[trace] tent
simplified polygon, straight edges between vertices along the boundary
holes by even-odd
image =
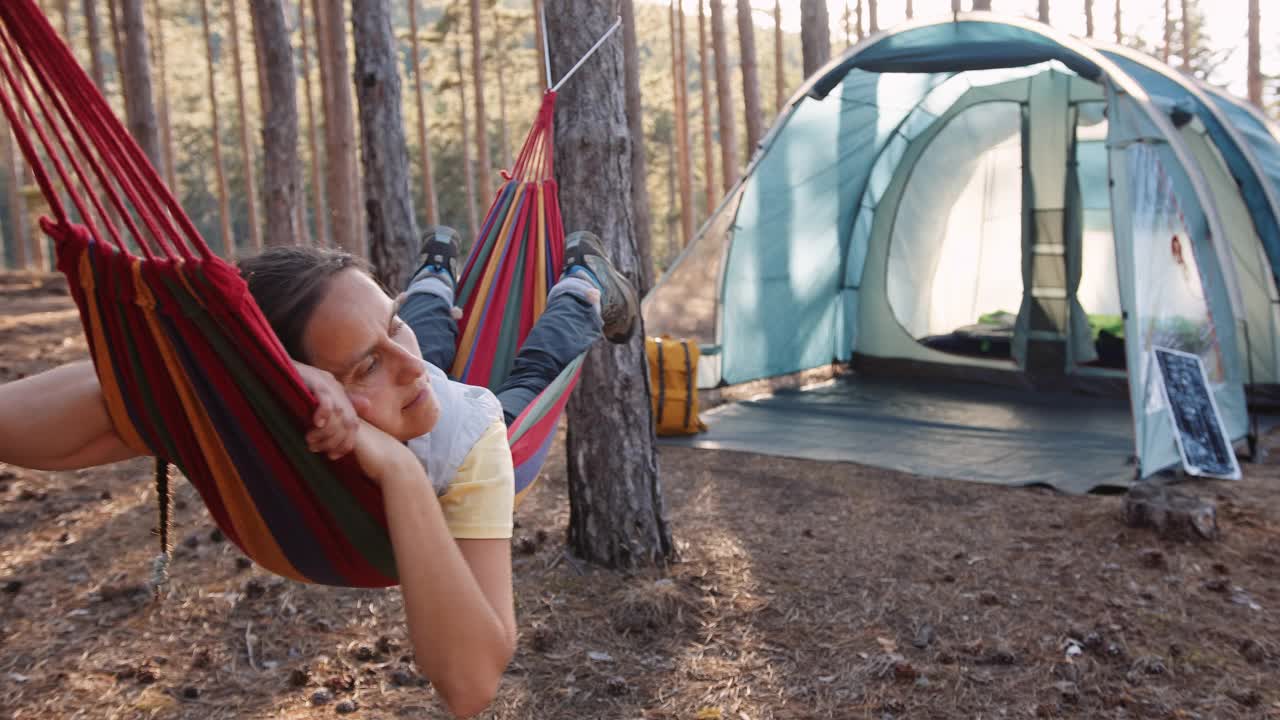
[[[949,20],[911,23],[865,39],[809,79],[783,111],[739,182],[643,303],[647,333],[696,338],[711,353],[699,368],[700,387],[742,383],[849,360],[863,374],[974,379],[1023,387],[1127,392],[1139,475],[1146,477],[1179,460],[1170,415],[1151,368],[1153,346],[1170,347],[1200,356],[1228,434],[1234,442],[1248,435],[1245,385],[1280,385],[1280,320],[1275,269],[1280,264],[1280,142],[1267,121],[1237,101],[1127,49],[1089,44],[1032,21],[980,13],[962,13]]]

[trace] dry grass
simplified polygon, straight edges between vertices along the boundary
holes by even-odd
[[[521,508],[513,545],[521,645],[488,718],[956,718],[961,717],[1280,718],[1280,467],[1248,465],[1246,481],[1190,486],[1218,503],[1224,538],[1213,544],[1169,544],[1121,525],[1118,497],[1074,497],[921,478],[852,465],[669,448],[662,451],[664,489],[683,560],[663,574],[624,575],[584,566],[563,553],[567,506],[562,453],[553,453],[541,485]],[[340,702],[353,703],[357,718],[445,717],[409,662],[397,592],[342,590],[294,584],[242,566],[240,553],[216,534],[194,490],[180,484],[173,584],[159,602],[144,591],[153,553],[154,497],[146,461],[86,471],[42,474],[0,467],[0,718],[308,718],[337,716]],[[43,278],[0,276],[0,382],[82,355],[85,348],[65,297],[42,289]]]

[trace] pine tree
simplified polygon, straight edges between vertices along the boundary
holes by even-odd
[[[15,269],[26,269],[30,264],[28,253],[28,239],[32,234],[28,222],[28,211],[23,190],[23,156],[17,149],[9,125],[0,126],[0,159],[6,172],[5,183],[7,190],[8,215],[10,220],[8,236],[13,247],[14,265]]]
[[[200,0],[201,19],[206,51],[207,69],[207,87],[211,113],[213,158],[215,170],[215,179],[219,210],[219,215],[224,257],[229,260],[234,260],[236,256],[236,245],[232,229],[230,205],[221,146],[221,131],[215,66],[208,8],[209,0]]]
[[[773,13],[774,23],[774,59],[775,81],[775,114],[781,114],[786,99],[785,62],[781,7],[780,0],[775,0]]]
[[[160,140],[163,156],[163,172],[166,183],[170,189],[176,188],[176,178],[173,139],[169,108],[170,106],[162,14],[159,0],[152,0],[153,19],[152,36],[154,42],[152,47],[159,93],[158,102],[158,115]]]
[[[250,139],[251,133],[244,89],[237,0],[226,0],[227,17],[238,120],[238,125],[244,186],[242,190],[247,208],[248,236],[251,250],[255,253],[259,252],[263,246],[258,214],[257,188],[254,156]]]
[[[689,147],[687,73],[682,0],[673,0],[670,6],[670,20],[672,43],[672,59],[673,103],[675,110],[676,149],[678,162],[678,177],[680,193],[681,248],[691,241],[694,229],[691,163]]]
[[[419,245],[417,223],[410,188],[405,138],[402,121],[398,55],[392,30],[388,0],[352,0],[352,18],[356,62],[355,72],[362,138],[362,161],[370,259],[376,276],[388,288],[404,288],[413,268]]]
[[[810,77],[830,59],[830,34],[827,7],[824,0],[801,0],[801,33],[804,76]]]
[[[725,192],[731,189],[738,179],[738,157],[735,116],[735,105],[733,101],[731,81],[728,68],[728,48],[722,0],[710,0],[710,29],[715,58],[715,74],[718,102],[717,110],[721,153],[722,187]]]
[[[311,78],[310,47],[306,12],[307,0],[300,0],[298,4],[299,16],[299,30],[301,42],[300,61],[303,81],[309,163],[309,180],[312,196],[312,216],[314,228],[310,243],[324,248],[329,245],[327,229],[323,184],[321,180],[321,163],[317,122],[314,113],[314,96]],[[304,220],[303,227],[305,232],[306,224]]]
[[[748,157],[754,153],[763,134],[763,122],[759,96],[759,85],[755,44],[755,33],[750,0],[737,0],[737,16],[740,52],[740,60],[743,84],[746,137],[746,149]]]
[[[256,44],[262,57],[261,76],[265,82],[263,94],[273,99],[263,109],[263,163],[266,242],[271,245],[303,244],[302,213],[302,172],[298,149],[298,125],[296,76],[289,30],[285,16],[283,0],[250,0]]]
[[[361,213],[357,186],[359,177],[355,159],[355,133],[351,93],[351,86],[345,27],[345,0],[318,0],[320,25],[323,39],[318,45],[321,54],[325,114],[326,195],[331,236],[335,246],[361,256],[366,254],[361,231]]]
[[[412,81],[414,86],[417,128],[424,199],[425,219],[430,226],[438,224],[438,202],[435,188],[433,163],[427,130],[428,126],[421,77],[421,67],[423,60],[419,46],[420,42],[417,15],[418,0],[408,0],[408,17],[410,25]]]
[[[127,121],[130,132],[154,167],[159,170],[163,168],[163,159],[155,107],[152,97],[148,43],[142,0],[120,0],[123,39],[124,45],[126,86],[128,90],[125,99]]]
[[[82,6],[90,63],[90,75],[96,85],[102,92],[106,92],[101,45],[100,28],[97,13],[96,0],[82,0]]]
[[[638,265],[637,290],[643,295],[651,285],[653,266],[649,200],[647,186],[647,160],[644,139],[643,107],[640,83],[640,71],[636,29],[636,21],[633,0],[621,0],[620,7],[622,21],[624,66],[626,89],[626,115],[631,143],[631,201],[635,226]]]
[[[1263,78],[1261,70],[1260,15],[1260,5],[1259,0],[1249,0],[1247,13],[1248,17],[1247,42],[1247,88],[1249,100],[1257,107],[1263,108]]]
[[[486,195],[495,189],[491,177],[491,163],[488,134],[488,124],[485,104],[484,81],[484,70],[482,50],[480,0],[470,0],[471,62],[475,118],[476,173],[478,192]]]
[[[714,210],[718,193],[716,187],[716,178],[713,147],[714,143],[711,120],[711,109],[713,100],[708,41],[703,0],[696,0],[698,4],[699,64],[699,78],[702,121],[703,179],[706,212],[708,216]]]
[[[649,398],[642,331],[624,345],[597,343],[583,365],[579,383],[568,404],[567,456],[570,509],[568,545],[577,556],[613,568],[633,568],[666,564],[675,554],[661,491]],[[630,202],[629,136],[626,122],[621,42],[606,42],[583,70],[562,88],[556,114],[555,159],[566,228],[598,230],[615,264],[625,273],[635,274],[637,265]],[[596,0],[546,0],[552,66],[563,74],[614,22],[613,8]]]

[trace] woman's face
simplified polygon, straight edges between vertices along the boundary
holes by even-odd
[[[359,270],[347,269],[330,278],[325,296],[316,307],[303,332],[302,345],[309,364],[332,373],[351,395],[360,395],[369,400],[371,409],[363,415],[367,421],[402,442],[429,432],[434,428],[440,413],[414,333],[396,314],[397,306],[369,276]]]

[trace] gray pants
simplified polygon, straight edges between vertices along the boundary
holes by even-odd
[[[602,321],[596,308],[583,297],[573,280],[559,282],[549,295],[547,307],[533,327],[516,355],[510,375],[494,392],[503,408],[505,419],[508,425],[549,385],[572,360],[585,351],[602,335]],[[448,373],[454,362],[459,332],[458,324],[451,314],[452,298],[429,291],[418,292],[411,289],[397,313],[415,332],[424,359]]]

